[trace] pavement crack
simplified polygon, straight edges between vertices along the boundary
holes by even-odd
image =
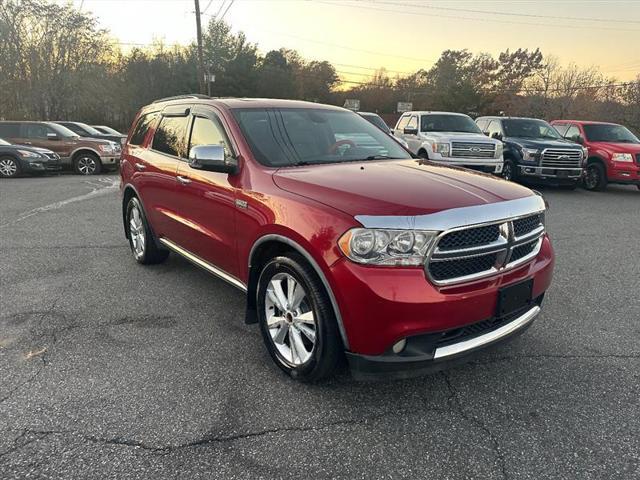
[[[506,466],[506,461],[497,437],[482,420],[473,415],[466,412],[463,407],[457,391],[452,383],[448,372],[443,371],[442,375],[449,391],[448,404],[451,411],[456,412],[464,419],[477,427],[487,435],[491,444],[496,458],[496,462],[504,479],[506,480],[509,478]]]

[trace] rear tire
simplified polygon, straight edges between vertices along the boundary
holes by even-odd
[[[13,178],[17,177],[20,173],[20,167],[19,163],[15,158],[8,156],[2,156],[0,159],[0,177],[5,178]]]
[[[587,166],[586,171],[583,182],[583,185],[586,190],[595,191],[602,191],[606,188],[607,184],[606,172],[604,168],[601,164],[597,162],[593,162]]]
[[[143,264],[156,264],[164,262],[169,255],[169,251],[157,247],[156,241],[145,216],[140,202],[137,197],[132,197],[127,204],[126,217],[126,224],[128,228],[128,238],[132,253],[137,262]]]
[[[272,258],[263,268],[258,279],[257,298],[258,319],[265,346],[276,365],[291,377],[302,382],[313,382],[334,374],[343,355],[343,349],[338,330],[334,311],[324,286],[315,272],[299,254]]]
[[[102,165],[100,160],[98,156],[94,154],[90,153],[79,153],[74,160],[74,169],[77,174],[84,175],[98,175],[102,170]]]

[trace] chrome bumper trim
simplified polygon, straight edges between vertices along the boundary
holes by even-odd
[[[159,241],[164,245],[176,253],[182,256],[196,265],[206,270],[210,273],[216,276],[245,292],[247,291],[247,287],[243,282],[206,261],[195,255],[171,241],[165,238],[160,238]]]
[[[436,349],[433,359],[438,359],[463,353],[485,345],[489,344],[517,331],[531,323],[537,317],[542,308],[536,305],[516,319],[505,325],[493,331],[468,340],[457,343]]]

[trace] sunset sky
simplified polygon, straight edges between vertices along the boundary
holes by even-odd
[[[564,65],[574,62],[580,66],[598,66],[605,75],[628,81],[640,73],[640,0],[620,1],[553,1],[535,0],[505,1],[327,0],[235,0],[224,17],[235,31],[243,31],[251,42],[257,43],[262,52],[283,47],[296,49],[307,59],[330,60],[345,80],[367,82],[374,69],[385,67],[393,74],[403,74],[430,67],[444,49],[464,49],[495,54],[506,49],[540,47],[544,54],[556,56]],[[158,39],[168,43],[187,43],[195,39],[194,1],[187,0],[74,0],[74,4],[96,14],[102,27],[107,28],[118,41],[130,44],[147,44]],[[223,12],[230,0],[200,0],[205,22],[221,8]]]

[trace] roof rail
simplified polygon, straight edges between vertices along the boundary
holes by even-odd
[[[186,99],[208,99],[213,98],[207,95],[199,94],[182,94],[184,95],[180,95],[162,98],[153,101],[152,103],[158,103],[175,100]]]

